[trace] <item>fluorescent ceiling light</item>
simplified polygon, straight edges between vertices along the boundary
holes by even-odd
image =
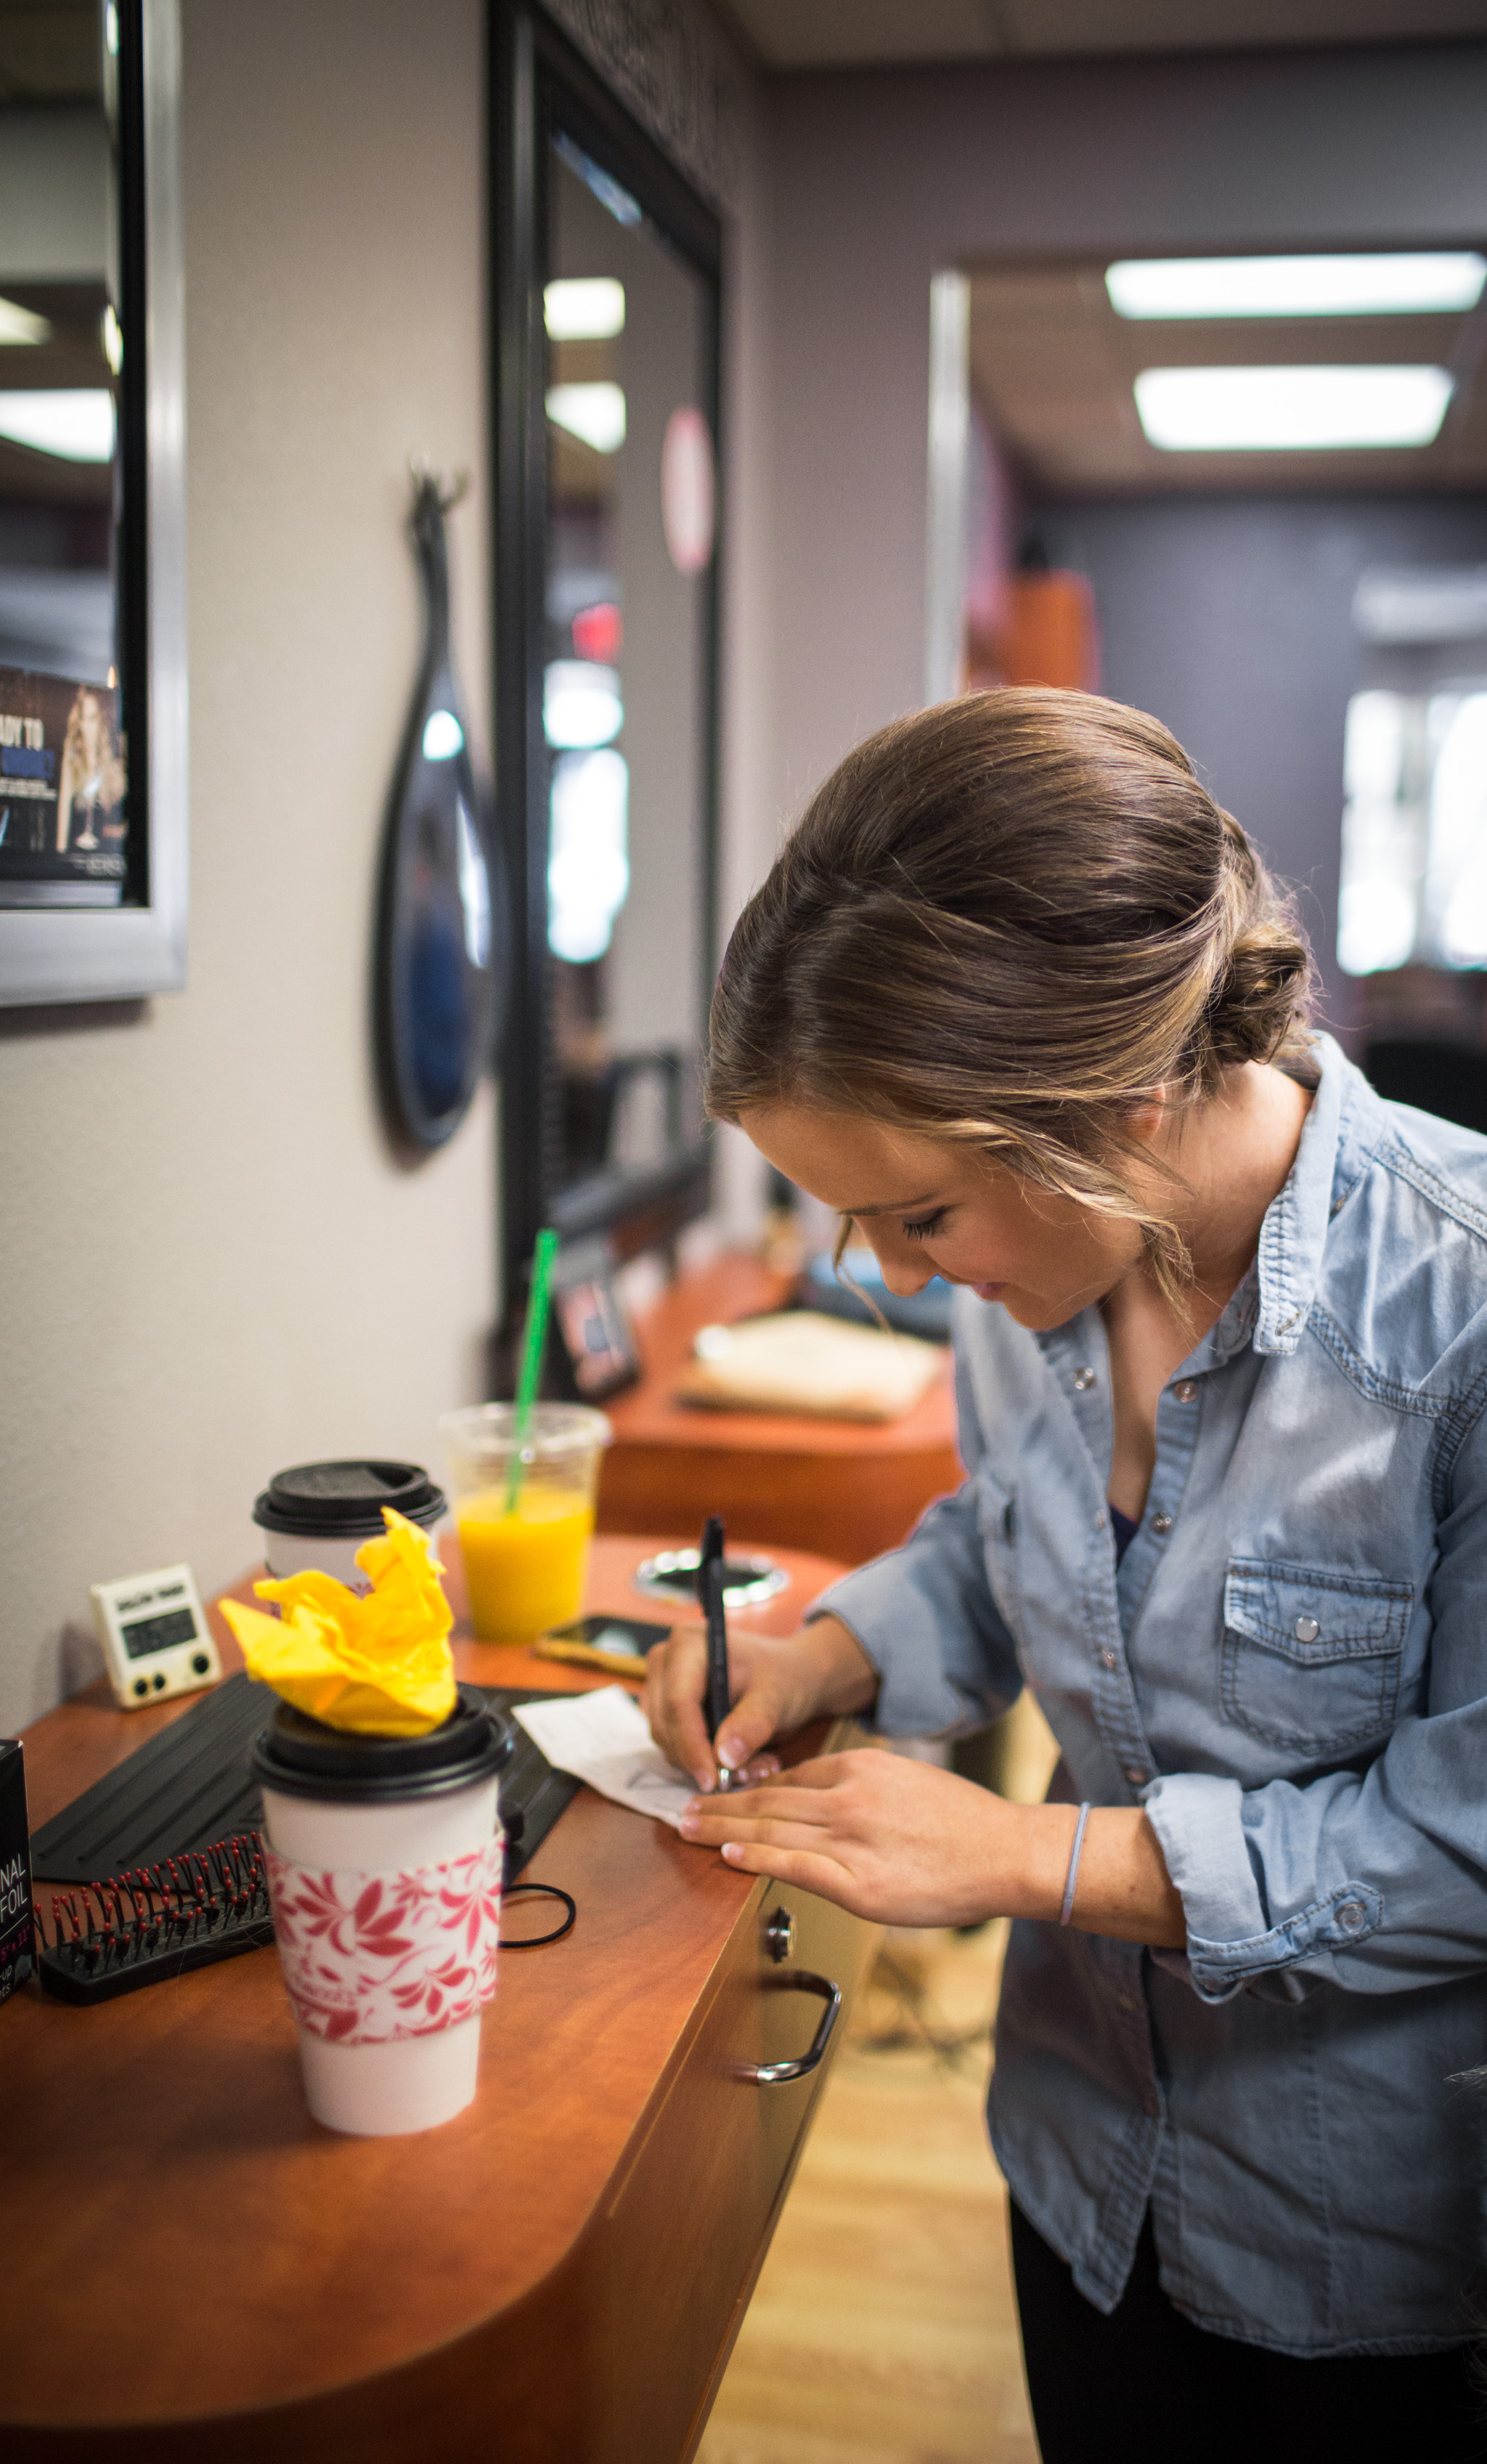
[[[1464,312],[1476,305],[1487,277],[1487,257],[1473,252],[1454,253],[1127,260],[1112,263],[1105,272],[1106,291],[1115,313],[1127,319],[1169,319],[1358,316]]]
[[[547,389],[546,413],[553,422],[601,452],[611,453],[623,445],[625,434],[625,398],[622,387],[610,381],[561,384]]]
[[[11,390],[0,392],[0,437],[63,459],[87,463],[108,463],[113,457],[115,447],[115,409],[113,397],[105,388],[71,388],[63,390]]]
[[[561,753],[555,764],[551,799],[549,885],[549,946],[557,956],[572,963],[588,963],[601,957],[610,944],[614,922],[628,893],[630,876],[627,856],[627,764],[617,751]]]
[[[53,329],[49,319],[7,298],[0,297],[0,346],[14,345],[41,345],[51,338]]]
[[[556,341],[600,340],[612,338],[623,330],[625,316],[624,287],[618,278],[601,276],[585,278],[559,278],[547,282],[544,293],[544,315],[547,336]]]
[[[544,727],[548,744],[562,750],[584,750],[608,744],[623,724],[623,711],[618,673],[612,667],[584,661],[559,660],[547,664],[544,679]]]
[[[1405,365],[1355,366],[1313,365],[1149,368],[1135,378],[1134,392],[1142,429],[1151,445],[1171,451],[1219,451],[1357,450],[1427,446],[1436,437],[1454,386],[1449,372],[1439,367]]]

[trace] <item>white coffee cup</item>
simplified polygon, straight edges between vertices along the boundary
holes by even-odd
[[[452,1720],[422,1739],[351,1737],[280,1705],[255,1752],[281,1964],[296,2022],[307,2101],[314,2117],[331,2128],[365,2136],[415,2132],[437,2126],[469,2105],[476,2092],[481,2016],[474,1995],[474,1968],[492,1990],[501,1852],[496,1773],[513,1749],[510,1726],[466,1687]],[[464,1981],[451,1999],[442,1976],[452,1964]],[[451,1898],[467,1910],[464,1919],[448,1914]]]

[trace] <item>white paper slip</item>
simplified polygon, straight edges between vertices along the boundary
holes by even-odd
[[[667,1760],[652,1740],[647,1722],[636,1700],[621,1684],[516,1706],[514,1715],[554,1767],[579,1778],[612,1800],[677,1827],[683,1811],[697,1793],[694,1782]]]

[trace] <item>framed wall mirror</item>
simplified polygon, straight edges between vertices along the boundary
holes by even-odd
[[[504,1233],[511,1302],[540,1225],[555,1224],[567,1246],[594,1243],[617,1262],[668,1242],[709,1204],[709,1150],[701,1118],[699,1064],[715,952],[716,438],[719,231],[715,218],[542,15],[502,0],[492,13],[496,418],[497,783],[517,924],[512,1022],[502,1086]]]
[[[47,9],[0,11],[0,1003],[11,1005],[131,998],[181,986],[186,972],[186,826],[183,319],[178,149],[179,36],[177,0],[55,0]]]

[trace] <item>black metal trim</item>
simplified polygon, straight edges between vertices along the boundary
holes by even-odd
[[[705,1204],[710,1184],[711,1149],[701,1141],[652,1167],[624,1172],[605,1171],[571,1183],[550,1199],[549,1219],[564,1243],[573,1243],[601,1231],[609,1233],[615,1257],[622,1262],[648,1247],[671,1240]]]
[[[558,30],[527,0],[492,0],[489,21],[492,197],[494,644],[497,825],[507,850],[514,920],[511,1020],[501,1082],[501,1157],[507,1329],[522,1305],[524,1266],[542,1223],[553,1221],[571,1238],[582,1230],[608,1229],[621,1257],[670,1238],[711,1201],[711,1147],[700,1142],[652,1172],[603,1174],[565,1191],[556,1188],[558,1089],[552,1055],[547,935],[547,758],[542,719],[547,455],[541,274],[546,258],[546,147],[558,124],[627,187],[666,237],[706,278],[710,296],[706,413],[717,441],[721,228],[718,219]],[[705,597],[702,654],[704,665],[701,1019],[705,1019],[717,939],[718,556],[714,553]]]
[[[536,10],[531,14],[540,76],[549,96],[555,88],[562,89],[562,121],[572,135],[626,187],[668,239],[715,281],[721,270],[722,234],[718,217],[551,19]]]
[[[118,313],[123,347],[118,392],[119,460],[116,483],[117,627],[116,651],[127,764],[126,904],[147,907],[150,898],[149,693],[149,468],[146,402],[147,301],[146,278],[145,119],[142,0],[118,0],[118,119],[120,295]]]

